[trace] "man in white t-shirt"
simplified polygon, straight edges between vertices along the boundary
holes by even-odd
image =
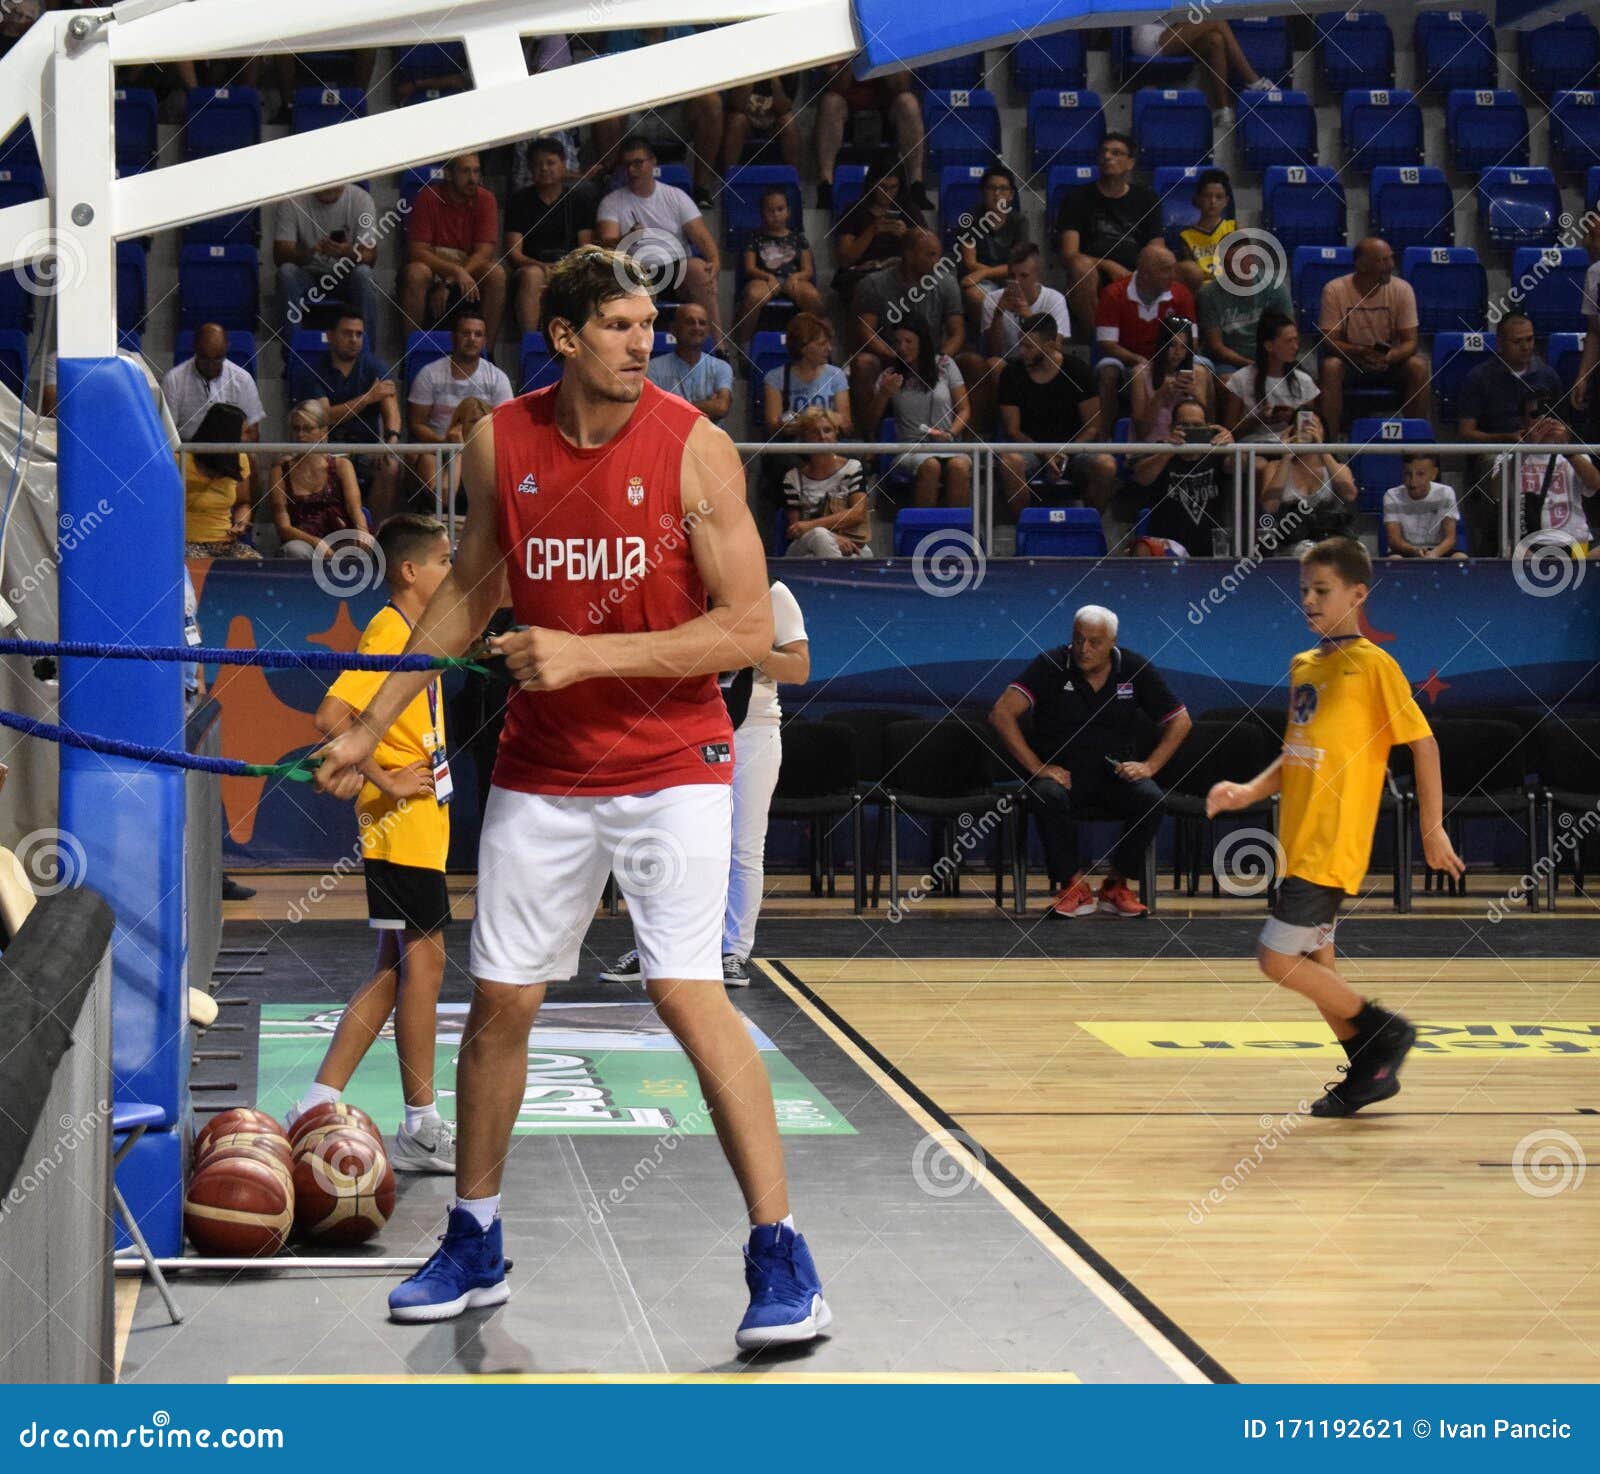
[[[442,444],[450,440],[451,422],[458,406],[467,398],[480,398],[494,408],[514,397],[509,378],[483,354],[488,330],[482,313],[465,307],[458,309],[452,327],[452,353],[424,366],[413,378],[408,395],[408,436],[414,442]],[[412,462],[419,478],[431,485],[438,466],[437,455],[421,452]]]
[[[1522,503],[1517,527],[1552,535],[1538,541],[1565,545],[1575,557],[1586,559],[1591,532],[1584,505],[1585,499],[1600,490],[1600,470],[1588,454],[1523,455],[1514,461],[1513,481]],[[1531,444],[1566,444],[1570,439],[1569,429],[1548,401],[1531,397],[1524,401],[1522,440]],[[1510,452],[1497,457],[1490,476],[1496,485]]]
[[[244,440],[259,441],[264,411],[256,383],[247,371],[228,360],[229,336],[219,324],[207,323],[196,332],[192,358],[175,365],[161,380],[161,389],[181,439],[190,440],[211,405],[221,403],[237,406],[245,416]]]
[[[1467,556],[1457,548],[1458,507],[1455,492],[1450,486],[1437,480],[1439,469],[1436,453],[1418,450],[1404,455],[1403,485],[1387,489],[1383,502],[1383,519],[1390,558],[1463,558]]]
[[[277,205],[273,246],[279,306],[290,328],[297,327],[312,308],[346,304],[358,312],[364,321],[368,342],[377,342],[378,293],[372,270],[377,258],[376,209],[371,193],[358,185],[345,183],[282,201]]]
[[[1060,340],[1071,341],[1071,319],[1067,300],[1061,292],[1042,283],[1041,249],[1032,242],[1020,241],[1009,251],[1006,283],[1000,291],[985,294],[980,313],[979,351],[960,354],[956,360],[966,384],[973,425],[986,432],[993,429],[992,421],[1000,376],[1006,364],[1015,359],[1022,334],[1021,319],[1044,313],[1055,321]]]
[[[717,292],[720,264],[716,241],[690,196],[675,186],[661,184],[655,176],[657,159],[653,145],[639,134],[624,140],[619,153],[627,184],[606,194],[597,209],[595,233],[598,245],[622,251],[644,263],[653,283],[659,283],[661,295],[671,298],[681,287],[681,294],[704,308],[712,326],[713,342],[721,338]]]

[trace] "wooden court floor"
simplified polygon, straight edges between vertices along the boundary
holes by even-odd
[[[1368,960],[1347,970],[1368,991],[1429,1027],[1405,1071],[1402,1095],[1354,1119],[1327,1122],[1301,1114],[1338,1062],[1299,1000],[1263,982],[1248,961],[805,959],[771,966],[772,978],[800,998],[808,993],[892,1067],[1240,1381],[1600,1380],[1600,961],[1480,959]]]

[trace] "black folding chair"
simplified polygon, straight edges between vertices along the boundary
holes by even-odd
[[[1445,830],[1460,853],[1462,821],[1473,818],[1489,818],[1521,824],[1527,837],[1527,873],[1536,874],[1538,839],[1536,786],[1526,780],[1524,731],[1515,721],[1444,716],[1431,723],[1440,752]],[[1447,883],[1450,895],[1466,895],[1466,878],[1456,879],[1425,868],[1425,890],[1433,890],[1436,881]],[[1529,894],[1529,906],[1537,909],[1537,894]],[[1409,751],[1403,761],[1409,766]]]
[[[782,763],[768,817],[806,822],[810,829],[812,895],[822,895],[825,876],[827,896],[836,894],[832,839],[836,825],[827,822],[848,816],[851,828],[853,896],[853,911],[859,915],[864,908],[865,890],[862,795],[857,785],[854,735],[847,725],[830,721],[811,722],[799,720],[786,722],[781,729]]]
[[[1216,844],[1218,820],[1205,817],[1206,797],[1213,785],[1223,781],[1246,782],[1269,766],[1281,749],[1281,740],[1247,712],[1234,719],[1200,719],[1159,776],[1168,789],[1162,808],[1176,819],[1173,855],[1175,890],[1186,890],[1187,896],[1197,895],[1202,864],[1209,868]],[[1275,794],[1270,799],[1226,815],[1229,821],[1256,821],[1277,834],[1278,798]],[[1221,894],[1220,880],[1212,869],[1212,894]],[[1273,877],[1273,888],[1281,877]]]
[[[1583,816],[1600,813],[1600,718],[1583,718],[1566,721],[1551,717],[1539,728],[1533,743],[1538,756],[1539,791],[1544,810],[1545,909],[1553,911],[1563,860],[1569,860],[1576,892],[1585,895],[1585,848],[1594,849],[1597,837],[1591,820],[1587,829]],[[1557,828],[1562,830],[1561,847],[1565,854],[1557,853]],[[1537,868],[1528,873],[1538,876]]]

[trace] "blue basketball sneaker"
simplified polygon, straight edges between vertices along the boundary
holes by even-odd
[[[750,1306],[736,1333],[736,1344],[744,1350],[811,1340],[832,1323],[832,1314],[822,1296],[820,1280],[804,1238],[789,1227],[781,1224],[753,1227],[744,1255],[746,1281],[751,1293]]]
[[[503,1257],[501,1223],[498,1218],[484,1231],[469,1211],[457,1207],[451,1211],[439,1247],[423,1267],[389,1294],[388,1303],[391,1318],[400,1322],[433,1322],[453,1318],[468,1309],[493,1306],[507,1301],[510,1292],[504,1274],[511,1266]]]

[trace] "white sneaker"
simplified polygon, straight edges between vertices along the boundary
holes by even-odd
[[[734,954],[724,954],[722,958],[723,980],[726,986],[739,987],[749,987],[748,963],[746,959]]]
[[[1212,116],[1214,133],[1219,135],[1227,132],[1235,126],[1235,114],[1233,108],[1225,107],[1214,110]],[[1219,144],[1222,139],[1218,139]]]
[[[1272,79],[1263,76],[1259,76],[1247,84],[1240,90],[1248,92],[1280,90],[1279,83]]]
[[[408,1131],[403,1122],[397,1131],[390,1162],[396,1171],[453,1174],[455,1170],[455,1136],[453,1125],[436,1115],[424,1119],[414,1130]]]

